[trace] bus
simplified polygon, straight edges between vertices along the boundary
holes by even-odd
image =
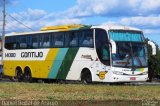
[[[3,65],[2,62],[3,64],[2,59],[2,38],[0,36],[0,80],[2,80],[3,76]]]
[[[152,47],[153,56],[156,52],[155,44],[151,42],[146,42],[142,31],[136,28],[118,25],[100,25],[94,26],[74,24],[73,25],[52,26],[44,27],[40,31],[35,32],[19,33],[13,33],[5,35],[5,42],[4,46],[3,55],[4,75],[17,78],[19,82],[20,81],[26,81],[30,82],[34,79],[64,80],[68,80],[81,81],[84,83],[101,82],[106,82],[110,83],[117,82],[127,82],[146,81],[148,78],[148,59],[147,44],[150,44]]]

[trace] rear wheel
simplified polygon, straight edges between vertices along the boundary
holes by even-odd
[[[29,68],[25,68],[24,77],[24,81],[27,82],[32,82],[32,76],[31,72]]]
[[[0,80],[4,79],[3,78],[3,73],[0,73]]]
[[[89,70],[84,70],[83,72],[82,70],[81,78],[81,82],[85,84],[89,84],[92,83],[92,78],[91,74]]]
[[[19,68],[17,68],[16,71],[16,77],[18,81],[18,82],[22,82],[23,80],[23,74],[21,69]]]

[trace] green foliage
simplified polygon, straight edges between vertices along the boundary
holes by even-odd
[[[154,42],[156,45],[156,50],[157,48],[156,53],[157,51],[156,56],[153,56],[152,54],[152,50],[151,46],[148,45],[148,58],[149,72],[149,77],[153,77],[151,76],[155,77],[159,75],[160,75],[160,64],[159,66],[160,62],[160,50],[157,44]],[[148,42],[148,39],[147,40]]]

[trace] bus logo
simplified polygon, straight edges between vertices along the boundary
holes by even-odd
[[[99,76],[100,80],[104,80],[105,79],[105,75],[108,73],[104,71],[100,71],[102,72],[99,72],[99,74],[96,74]]]

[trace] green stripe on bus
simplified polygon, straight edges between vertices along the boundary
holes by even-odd
[[[48,76],[48,78],[56,78],[56,77],[58,73],[58,71],[61,65],[66,54],[68,50],[68,48],[60,48],[56,57],[53,63],[52,67]]]
[[[80,48],[70,48],[67,53],[63,61],[58,73],[57,78],[58,79],[66,79],[67,76],[71,66],[76,55],[79,49]]]

